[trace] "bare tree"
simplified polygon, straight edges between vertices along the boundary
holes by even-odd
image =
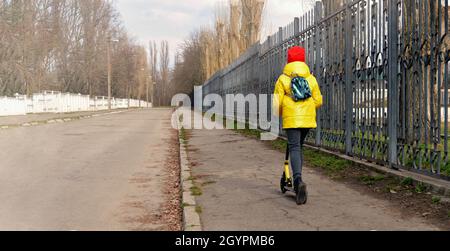
[[[204,56],[202,55],[204,52],[204,45],[202,44],[203,40],[202,36],[204,35],[202,31],[198,31],[192,33],[188,39],[186,39],[180,47],[179,53],[171,75],[171,84],[174,89],[172,91],[172,95],[179,93],[189,94],[192,92],[194,85],[201,85],[205,80],[206,73],[204,72],[206,69],[203,64]]]
[[[241,7],[240,2],[239,0],[231,0],[230,3],[230,31],[229,38],[230,56],[230,61],[234,60],[235,58],[239,57],[240,53],[241,53],[240,48],[240,26],[242,11]]]
[[[113,90],[118,94],[126,96],[124,90],[126,84],[124,70],[132,62],[136,62],[136,55],[120,58],[128,49],[136,46],[134,41],[129,38],[110,0],[1,0],[0,5],[0,67],[0,95],[12,95],[16,93],[29,94],[47,89],[95,95],[106,95],[107,89],[106,45],[109,39],[120,40],[119,44],[115,42],[112,47]],[[143,67],[136,63],[133,67]],[[131,72],[137,71],[133,68]]]
[[[260,33],[262,22],[262,15],[266,0],[241,0],[242,8],[241,38],[242,50],[245,50],[255,43],[260,40]]]

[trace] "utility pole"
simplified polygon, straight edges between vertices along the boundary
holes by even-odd
[[[149,79],[147,80],[146,87],[146,94],[147,108],[149,108],[150,97],[149,92],[150,84],[152,81],[152,77],[153,76],[149,75]]]
[[[158,85],[157,83],[157,87],[159,91],[158,96],[158,106],[162,106],[162,100],[163,100],[162,98],[164,94],[164,88],[162,83],[160,82]]]
[[[112,89],[111,85],[112,79],[112,72],[111,53],[111,42],[117,42],[120,40],[112,40],[110,35],[107,38],[107,59],[108,85],[108,109],[111,110],[112,108]]]
[[[157,102],[157,98],[156,94],[158,93],[156,93],[158,89],[157,90],[157,85],[156,81],[153,80],[153,84],[152,82],[153,86],[153,107],[158,106],[159,106],[159,103]]]
[[[107,48],[107,64],[108,70],[107,68],[108,74],[108,110],[111,110],[112,106],[111,101],[111,94],[112,96],[111,89],[111,73],[112,69],[111,64],[111,54],[110,50],[111,44],[111,39],[108,35]]]

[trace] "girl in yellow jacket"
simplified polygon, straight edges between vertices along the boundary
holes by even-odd
[[[309,130],[317,128],[316,111],[323,105],[323,100],[320,88],[315,77],[311,74],[308,66],[305,62],[305,49],[297,46],[288,50],[288,63],[276,84],[273,105],[273,110],[276,116],[282,117],[282,124],[287,133],[290,156],[293,173],[295,191],[297,195],[297,201],[300,201],[300,204],[305,204],[307,200],[307,188],[302,178],[303,152],[303,145]],[[308,82],[312,96],[311,98],[297,102],[292,98],[291,81],[293,77],[302,77]]]

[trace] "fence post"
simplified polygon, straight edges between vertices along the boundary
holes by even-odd
[[[322,2],[316,2],[315,9],[315,24],[316,26],[314,31],[315,43],[314,41],[315,45],[314,47],[315,53],[314,58],[315,56],[314,63],[315,72],[316,77],[319,77],[319,70],[320,72],[322,67],[321,46],[321,40],[319,30],[320,29],[319,24],[321,22],[322,18]],[[315,141],[316,145],[319,146],[321,145],[321,139],[322,127],[320,118],[321,114],[320,110],[318,110],[317,113],[318,126],[316,130]]]
[[[388,156],[389,166],[392,168],[397,168],[397,135],[398,113],[398,65],[398,17],[398,1],[389,1],[388,11],[389,15],[388,22],[389,27],[388,36],[389,43],[388,48],[388,68],[389,72],[388,77],[388,135],[389,139],[388,146]]]
[[[281,46],[283,42],[283,28],[281,27],[279,27],[278,36],[279,41],[278,42],[278,46]]]
[[[352,141],[353,127],[352,123],[353,113],[353,69],[351,60],[346,60],[345,65],[345,104],[346,109],[345,114],[345,151],[347,155],[352,155],[353,151]],[[347,5],[345,12],[345,32],[346,30],[345,46],[346,56],[350,58],[353,53],[353,34],[351,12],[352,11],[350,5]]]
[[[278,69],[276,70],[283,71],[283,70],[284,67],[287,62],[284,62],[280,59],[285,57],[281,54],[284,53],[283,46],[283,38],[284,40],[283,32],[283,28],[281,27],[279,27],[279,30],[277,35],[278,37],[278,42],[277,46],[281,49],[277,51],[279,52],[279,54],[277,58],[278,64]]]
[[[280,58],[284,56],[280,54],[285,51],[282,50],[283,42],[283,28],[279,26],[279,30],[277,34],[278,38],[278,43],[274,46],[282,48],[279,50],[278,51],[279,53],[276,58],[277,58],[277,71],[275,74],[279,73],[278,72],[278,70],[283,71],[282,66],[287,62],[282,62]],[[282,121],[283,121],[282,117],[279,117],[279,132],[283,132],[283,125]]]
[[[300,40],[299,35],[300,37],[300,20],[297,16],[294,20],[294,33],[295,41],[295,45],[299,45]]]

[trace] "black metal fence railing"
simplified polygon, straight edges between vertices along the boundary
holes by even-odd
[[[256,44],[235,62],[215,75],[204,84],[203,95],[214,93],[224,96],[228,94],[271,94],[285,64],[287,49],[294,45],[301,45],[307,49],[307,61],[318,80],[324,96],[324,105],[318,113],[319,127],[311,132],[308,143],[395,168],[404,168],[447,179],[450,177],[449,148],[449,88],[448,63],[450,59],[449,16],[448,1],[430,0],[425,1],[403,0],[355,0],[329,16],[324,17],[321,2],[317,3],[314,9],[271,36],[261,44]],[[257,116],[271,116],[265,113]]]

